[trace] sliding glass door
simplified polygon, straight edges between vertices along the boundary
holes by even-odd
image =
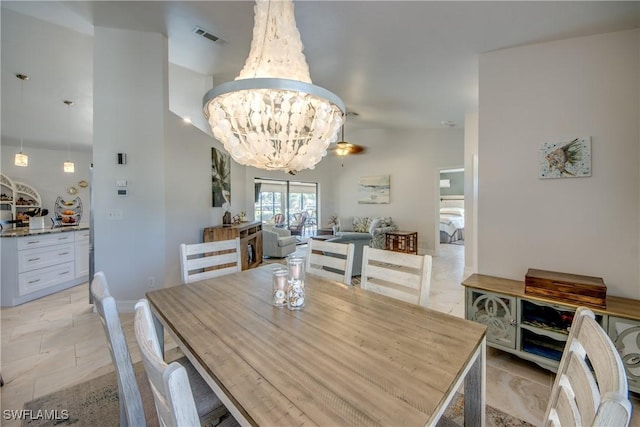
[[[278,180],[255,178],[255,219],[265,223],[285,228],[298,229],[302,235],[314,235],[317,227],[317,183],[311,183],[298,181]],[[278,213],[285,217],[283,223],[279,223]]]

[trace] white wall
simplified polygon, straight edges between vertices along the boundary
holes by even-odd
[[[166,120],[167,128],[165,151],[165,172],[166,256],[165,285],[169,286],[180,283],[179,243],[198,243],[203,241],[203,228],[222,224],[223,208],[212,208],[211,160],[211,146],[222,151],[222,145],[196,127],[184,123],[180,117],[169,113]],[[236,213],[245,209],[241,205],[245,192],[244,167],[232,161],[231,168],[231,176],[232,212]],[[253,213],[253,203],[246,211]]]
[[[465,178],[465,276],[477,272],[478,260],[478,230],[477,225],[478,191],[478,136],[479,116],[478,112],[470,112],[465,115],[464,156]]]
[[[95,27],[94,100],[94,209],[95,261],[96,271],[105,270],[115,300],[132,302],[143,296],[148,287],[149,278],[154,278],[155,287],[163,287],[165,272],[165,123],[168,112],[167,87],[167,39],[159,34]],[[117,197],[115,184],[116,179],[128,180],[129,197]],[[122,220],[107,219],[107,210],[120,209],[124,215]],[[116,155],[119,151],[127,154],[127,165],[116,165]]]
[[[365,130],[355,129],[350,131],[349,141],[368,147],[366,153],[347,157],[342,168],[336,160],[333,165],[336,204],[334,213],[340,216],[391,216],[401,230],[417,231],[419,250],[434,254],[440,233],[436,234],[438,221],[439,170],[443,168],[462,167],[464,162],[464,131],[460,129],[452,129],[392,132],[379,130]],[[391,202],[387,204],[358,204],[357,199],[358,184],[361,176],[390,175],[391,193]]]
[[[14,181],[22,182],[31,186],[37,190],[42,199],[42,207],[48,209],[49,213],[45,219],[45,226],[52,226],[50,219],[53,215],[54,206],[58,195],[67,201],[80,197],[82,201],[83,209],[82,222],[88,222],[90,205],[89,188],[81,188],[77,183],[82,180],[89,181],[89,170],[91,159],[91,152],[70,152],[70,157],[75,166],[75,172],[71,174],[63,172],[63,164],[67,159],[67,151],[31,148],[23,150],[29,157],[29,163],[27,167],[19,167],[14,165],[14,156],[19,151],[19,147],[7,146],[3,144],[1,148],[1,172]],[[78,195],[69,195],[66,189],[73,186],[78,189]]]
[[[478,235],[479,243],[479,272],[523,281],[528,267],[601,277],[606,281],[608,294],[640,299],[639,249],[640,237],[640,152],[640,30],[632,30],[496,51],[480,56],[479,189]],[[592,137],[592,176],[587,178],[538,179],[538,152],[540,143],[569,140],[587,136]]]
[[[178,116],[184,118],[188,118],[192,121],[193,125],[212,137],[212,133],[209,125],[203,113],[202,104],[202,99],[205,93],[213,87],[211,76],[206,76],[196,72],[171,63],[169,65],[169,109]]]

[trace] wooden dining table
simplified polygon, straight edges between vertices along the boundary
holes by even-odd
[[[435,425],[464,382],[464,425],[483,426],[485,417],[485,326],[467,320],[308,274],[305,280],[306,304],[302,310],[294,311],[272,305],[272,264],[204,281],[147,292],[161,337],[166,329],[240,425],[281,426],[317,425],[322,426],[364,425],[381,426],[416,426]]]

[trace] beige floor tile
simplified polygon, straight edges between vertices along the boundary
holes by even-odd
[[[537,383],[543,386],[552,387],[555,375],[551,372],[531,362],[521,359],[514,355],[500,350],[488,347],[487,352],[487,364],[517,376],[524,378]]]
[[[22,339],[30,337],[42,336],[52,330],[63,330],[72,326],[72,320],[70,315],[67,319],[52,320],[35,320],[28,323],[24,323],[13,328],[9,335],[9,339],[12,341],[18,339]],[[6,336],[5,341],[6,343]]]
[[[487,404],[535,425],[540,425],[545,413],[548,400],[548,396],[551,388],[519,376],[513,375],[506,371],[492,367],[489,363],[487,367],[486,387],[487,393]]]
[[[34,379],[17,379],[10,381],[5,380],[5,384],[1,390],[0,406],[2,410],[9,409],[21,409],[24,402],[32,400],[33,397]],[[4,422],[0,422],[1,423],[4,427]]]
[[[20,377],[29,378],[35,378],[43,372],[52,371],[65,368],[75,367],[75,351],[73,347],[66,348],[39,353],[10,362],[3,362],[2,369],[2,376],[5,381],[11,381],[16,378]]]
[[[111,357],[105,336],[99,336],[99,337],[91,340],[80,342],[75,345],[75,354],[76,366],[80,366],[84,364],[92,364],[96,366],[102,366],[111,362]]]
[[[5,410],[14,411],[21,410],[25,402],[32,400],[33,396],[33,391],[34,383],[32,379],[31,381],[24,381],[20,382],[16,381],[10,383],[6,383],[2,388],[0,399],[2,412],[2,416],[0,423],[3,427],[19,427],[22,422],[18,419],[5,418]]]
[[[63,329],[59,329],[49,333],[44,334],[42,338],[41,348],[41,352],[69,347],[72,347],[76,344],[85,341],[94,339],[99,333],[103,333],[99,322],[90,322],[90,323]]]
[[[35,354],[40,354],[41,335],[35,336],[28,336],[2,343],[2,347],[0,351],[0,360],[5,363],[16,361]]]
[[[38,377],[35,382],[33,397],[34,399],[82,382],[89,380],[113,371],[113,366],[110,360],[107,364],[100,366],[96,366],[92,364],[86,364],[79,366],[75,366],[62,369],[53,370]]]

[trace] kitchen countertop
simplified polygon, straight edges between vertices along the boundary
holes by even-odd
[[[29,226],[10,229],[6,228],[0,232],[0,238],[9,237],[22,237],[56,233],[73,231],[86,230],[90,228],[88,223],[79,223],[81,224],[70,226],[61,226],[53,228],[51,227],[46,227],[42,229],[29,229]]]

